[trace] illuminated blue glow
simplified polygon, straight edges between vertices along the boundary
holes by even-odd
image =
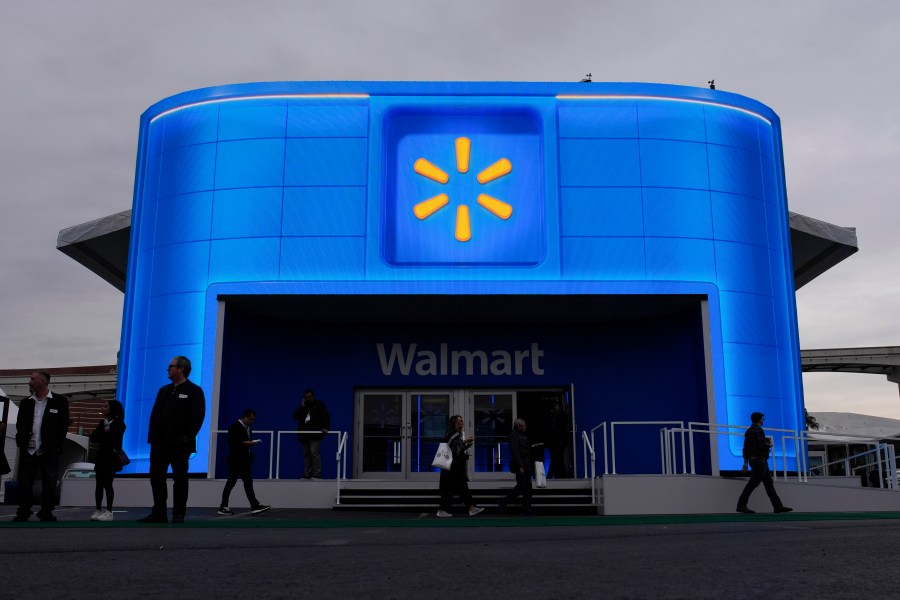
[[[193,91],[161,101],[142,116],[121,350],[119,390],[128,412],[126,447],[135,458],[133,471],[147,468],[146,423],[157,389],[166,382],[164,368],[173,354],[186,354],[195,363],[192,377],[212,400],[218,295],[313,294],[699,294],[709,298],[716,422],[743,424],[752,410],[766,412],[769,426],[802,427],[802,398],[779,119],[770,109],[748,98],[711,90],[647,84],[591,84],[599,93],[586,96],[578,84],[514,83],[303,82],[237,85]],[[426,219],[415,218],[413,205],[439,193],[448,193],[450,204]],[[512,172],[485,185],[476,181],[478,172],[502,157],[512,162]],[[472,238],[466,243],[453,238],[457,204],[470,207]],[[423,157],[449,173],[447,185],[415,174],[412,164]],[[512,205],[512,215],[505,221],[475,203],[480,192]],[[206,420],[191,471],[207,471],[210,421]],[[719,443],[720,467],[740,467],[739,441]],[[456,171],[455,138],[472,140],[469,172]],[[581,418],[591,418],[590,408],[580,406]]]

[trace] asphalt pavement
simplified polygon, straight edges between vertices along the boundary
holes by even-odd
[[[660,516],[642,517],[523,517],[488,514],[439,519],[432,514],[276,509],[256,516],[243,511],[232,517],[217,516],[214,509],[190,509],[183,525],[144,525],[136,522],[147,510],[118,510],[112,523],[90,522],[91,508],[60,508],[57,523],[11,523],[14,507],[0,507],[0,553],[3,566],[0,598],[40,599],[45,598],[396,598],[401,599],[562,598],[831,598],[900,596],[892,573],[900,526],[900,513]]]

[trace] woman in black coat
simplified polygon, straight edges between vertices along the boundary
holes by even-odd
[[[468,458],[467,449],[473,445],[475,438],[462,439],[463,420],[460,415],[450,417],[445,435],[445,442],[449,445],[452,457],[451,468],[440,472],[440,483],[439,487],[441,496],[440,506],[436,516],[444,518],[453,516],[449,511],[454,495],[458,495],[461,501],[467,508],[469,516],[477,515],[485,509],[476,506],[471,496],[468,486],[467,462]]]
[[[119,459],[119,453],[122,447],[124,432],[126,428],[124,421],[124,410],[121,403],[116,400],[109,400],[104,406],[104,418],[99,423],[90,437],[91,442],[98,444],[95,463],[95,499],[96,509],[91,517],[91,521],[113,521],[113,512],[112,514],[114,496],[113,483],[116,472],[122,468]],[[105,490],[106,496],[106,509],[100,510]]]

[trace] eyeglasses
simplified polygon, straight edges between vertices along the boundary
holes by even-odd
[[[178,368],[178,365],[175,365],[172,364],[168,365],[167,369]]]

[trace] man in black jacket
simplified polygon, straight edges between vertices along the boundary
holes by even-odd
[[[191,362],[186,356],[175,356],[168,366],[168,377],[172,382],[160,388],[150,415],[148,438],[150,446],[150,480],[153,497],[153,508],[151,513],[138,521],[145,523],[166,523],[168,493],[166,479],[168,469],[171,464],[173,480],[173,504],[172,523],[183,523],[188,495],[188,462],[191,454],[196,452],[196,439],[205,418],[205,396],[203,390],[188,379],[191,371]]]
[[[229,509],[229,498],[238,478],[242,479],[245,492],[249,501],[252,513],[256,514],[268,511],[271,507],[260,503],[254,494],[252,475],[252,464],[254,457],[252,450],[253,446],[262,442],[258,439],[252,439],[252,431],[251,427],[256,417],[255,411],[251,409],[245,409],[240,419],[233,423],[228,429],[228,445],[229,451],[227,460],[228,470],[228,477],[223,492],[218,514],[231,516],[235,513]]]
[[[320,448],[321,442],[330,427],[330,416],[324,404],[316,398],[313,389],[306,389],[302,403],[294,412],[293,418],[298,421],[298,430],[302,432],[315,432],[313,433],[300,433],[298,437],[303,446],[304,454],[305,479],[321,479],[322,475]]]
[[[28,521],[32,513],[34,479],[39,471],[42,482],[41,508],[37,515],[41,521],[58,521],[52,512],[55,505],[59,463],[69,423],[69,407],[67,398],[59,394],[54,395],[49,389],[50,375],[45,370],[31,374],[29,385],[32,395],[21,402],[17,419],[16,443],[19,450],[19,464],[18,477],[20,502],[14,521],[22,522]]]
[[[532,472],[531,447],[525,432],[527,427],[524,419],[518,418],[514,423],[514,427],[509,436],[510,466],[510,471],[515,474],[516,484],[512,491],[498,503],[498,509],[504,513],[509,502],[513,501],[520,495],[522,496],[523,516],[530,516],[532,512],[532,486],[531,482]]]
[[[762,426],[765,417],[762,413],[754,412],[751,416],[752,425],[746,430],[743,451],[743,463],[742,472],[746,474],[749,464],[751,471],[751,476],[740,496],[736,508],[737,512],[747,514],[755,514],[747,505],[751,494],[760,483],[762,483],[771,502],[775,513],[782,513],[791,512],[793,509],[783,505],[774,488],[773,479],[768,466],[768,458],[771,447],[771,440],[767,438]]]

